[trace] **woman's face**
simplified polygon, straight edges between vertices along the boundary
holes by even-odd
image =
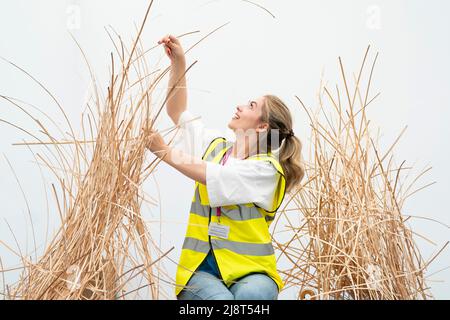
[[[249,100],[247,104],[239,105],[237,106],[232,118],[227,126],[235,132],[237,130],[245,132],[248,130],[259,132],[266,130],[268,127],[268,123],[261,122],[262,110],[264,102],[264,98],[263,96],[253,100]]]

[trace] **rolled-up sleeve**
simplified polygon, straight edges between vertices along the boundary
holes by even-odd
[[[273,206],[274,195],[278,184],[279,174],[273,166],[269,162],[253,160],[236,160],[231,163],[224,166],[215,163],[207,162],[206,175],[206,184],[210,206],[214,207],[239,204],[253,203],[267,210],[271,210]]]

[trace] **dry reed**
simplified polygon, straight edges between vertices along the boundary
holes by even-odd
[[[282,271],[288,286],[295,286],[298,290],[298,299],[430,299],[431,295],[425,282],[424,271],[434,258],[427,262],[423,260],[413,238],[413,232],[406,224],[407,218],[401,212],[406,199],[422,188],[412,191],[413,183],[429,169],[423,172],[407,187],[403,181],[403,171],[407,170],[403,161],[399,167],[395,167],[393,150],[400,137],[395,142],[385,153],[381,152],[370,130],[366,109],[379,94],[370,99],[370,87],[377,54],[367,77],[364,70],[370,47],[366,51],[359,73],[354,77],[355,83],[354,88],[350,88],[341,59],[339,61],[342,82],[341,89],[337,86],[335,94],[321,84],[318,109],[307,109],[301,100],[297,98],[309,117],[311,132],[309,159],[305,161],[306,175],[302,184],[285,203],[284,208],[275,223],[274,236],[281,258],[288,260],[292,267]],[[285,241],[277,240],[277,232],[289,233]],[[362,90],[363,79],[368,85]],[[285,221],[287,229],[283,227],[281,221]]]
[[[24,270],[18,283],[8,288],[6,295],[8,299],[120,299],[147,286],[150,298],[159,298],[159,279],[156,273],[156,262],[173,249],[162,253],[152,239],[140,212],[143,202],[155,203],[142,192],[142,184],[160,161],[156,158],[150,163],[145,163],[146,145],[151,138],[146,134],[152,127],[165,103],[158,110],[152,110],[152,94],[155,87],[170,68],[149,72],[145,57],[140,38],[152,4],[150,3],[135,41],[128,50],[119,36],[114,37],[108,32],[120,61],[118,65],[111,53],[111,75],[106,97],[102,98],[95,84],[95,78],[86,59],[94,85],[94,98],[95,112],[88,102],[89,111],[82,119],[82,139],[77,139],[63,108],[45,87],[20,67],[16,67],[31,77],[51,96],[62,112],[70,129],[70,133],[59,132],[62,137],[58,141],[43,124],[16,101],[7,97],[3,97],[31,117],[38,125],[45,138],[41,139],[36,135],[9,122],[2,120],[33,137],[36,141],[22,143],[29,146],[41,144],[46,152],[34,154],[37,160],[51,170],[58,182],[52,188],[62,225],[40,259],[36,263],[22,256]],[[145,284],[130,291],[130,284],[140,274],[145,280]],[[48,116],[47,121],[53,121]]]

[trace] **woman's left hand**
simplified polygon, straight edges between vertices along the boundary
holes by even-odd
[[[156,131],[152,129],[146,131],[147,139],[147,148],[157,156],[159,157],[163,156],[168,147],[161,135]]]

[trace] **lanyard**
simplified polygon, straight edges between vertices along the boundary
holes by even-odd
[[[230,147],[230,148],[225,154],[220,163],[224,166],[228,159],[230,154],[233,147]],[[216,214],[218,218],[219,223],[220,223],[221,211],[221,207],[217,207],[216,210]]]

